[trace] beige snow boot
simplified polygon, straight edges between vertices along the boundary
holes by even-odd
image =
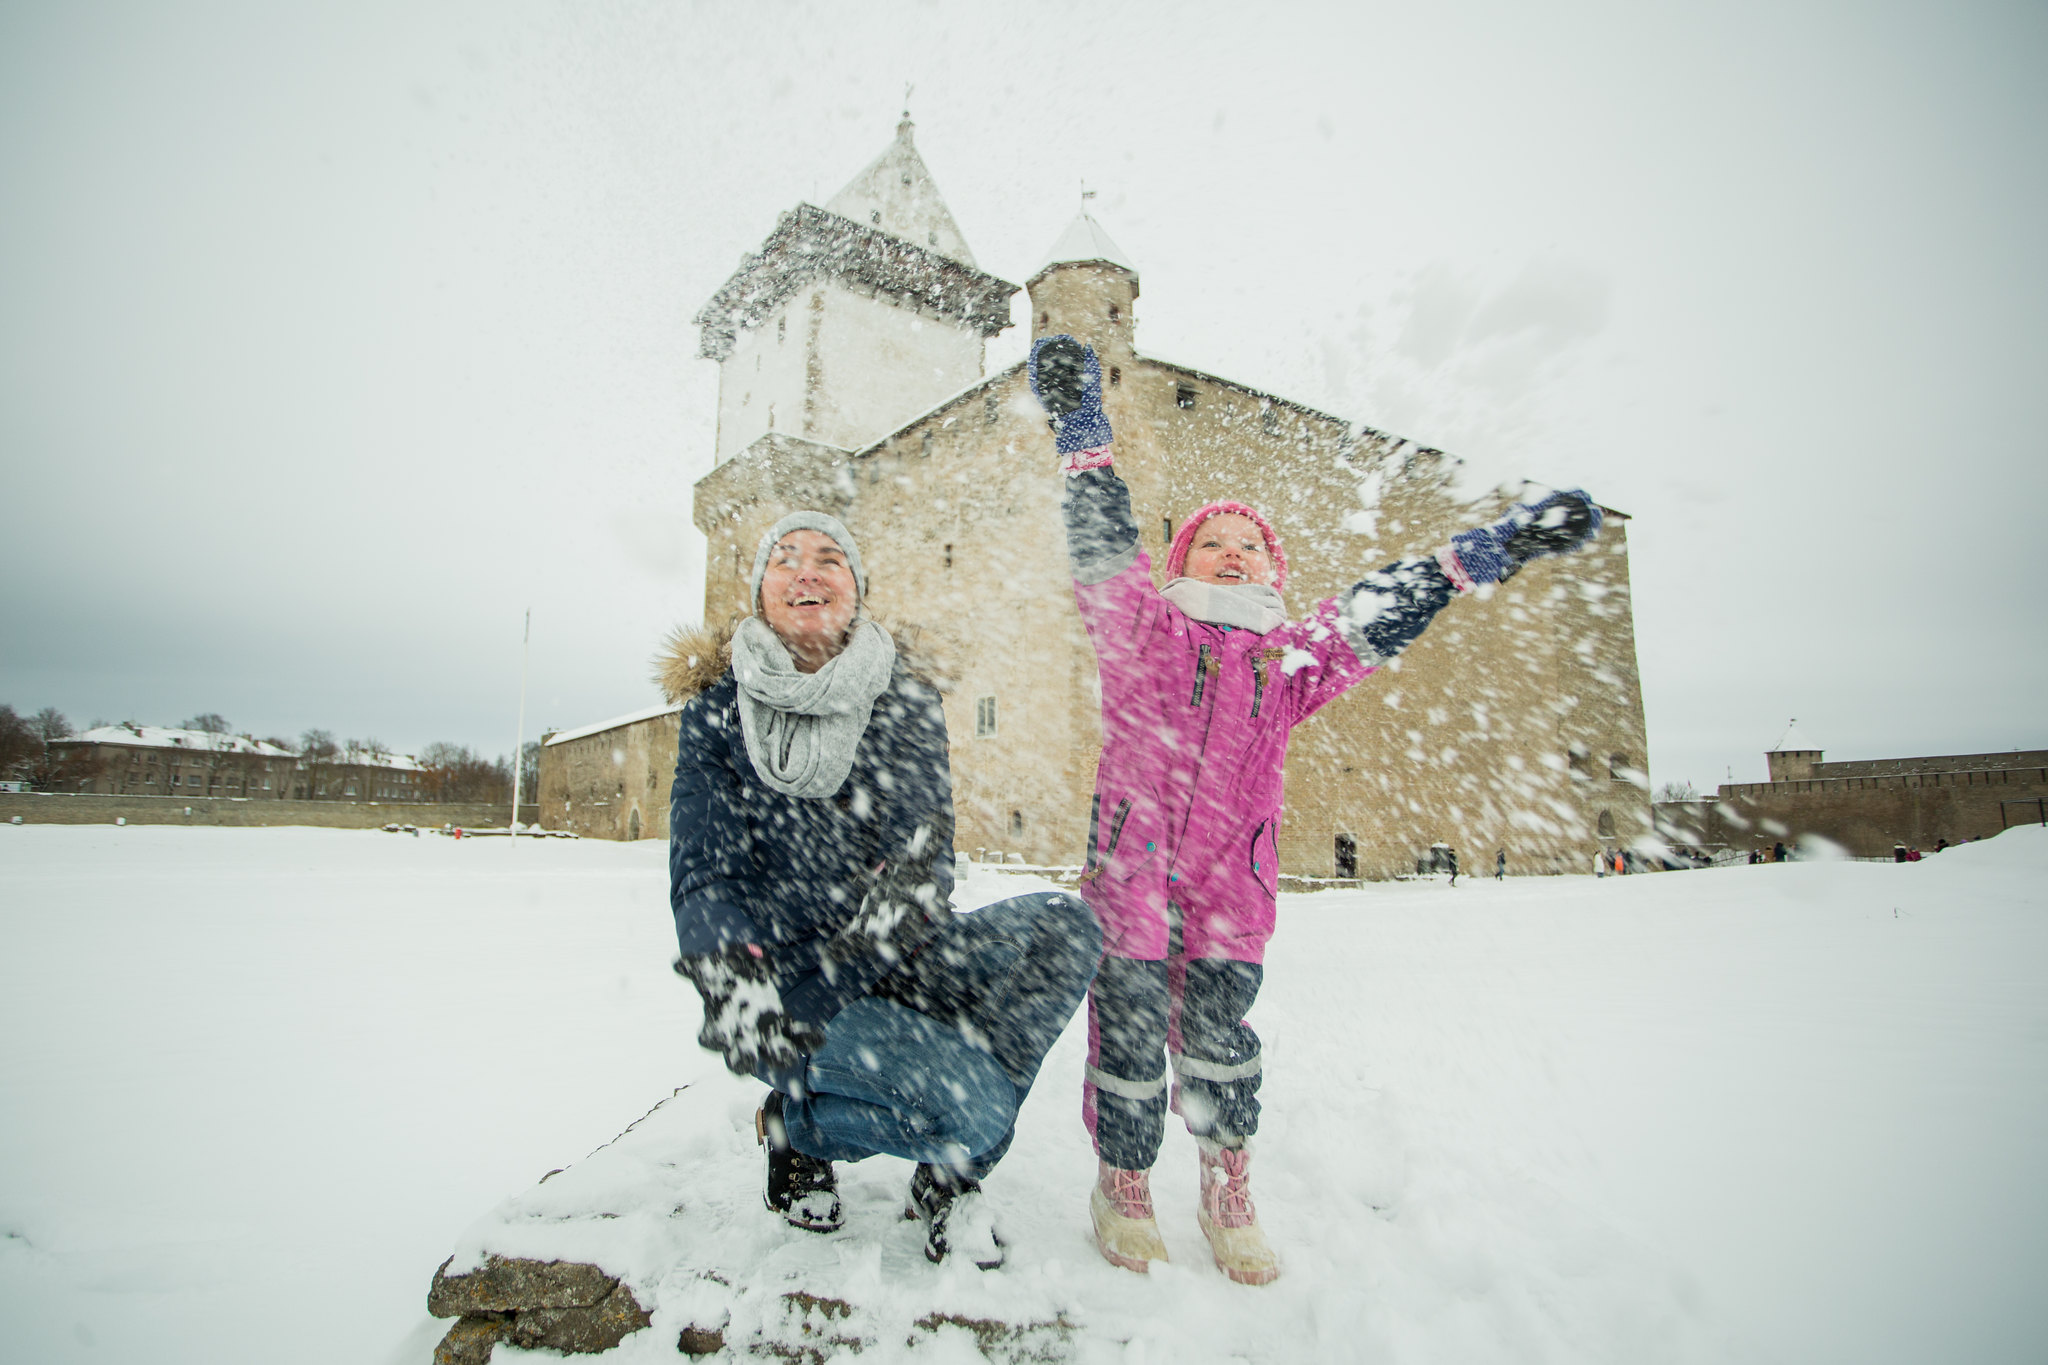
[[[1276,1280],[1280,1273],[1279,1261],[1260,1227],[1249,1191],[1247,1170],[1250,1152],[1246,1147],[1226,1147],[1199,1137],[1201,1184],[1198,1223],[1209,1243],[1217,1266],[1234,1282],[1259,1286]]]
[[[1091,1192],[1091,1214],[1099,1252],[1111,1263],[1139,1273],[1148,1273],[1150,1262],[1169,1259],[1155,1219],[1149,1189],[1148,1172],[1123,1170],[1099,1161],[1099,1181]]]

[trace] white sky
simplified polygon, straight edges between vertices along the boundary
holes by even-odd
[[[504,752],[514,731],[521,610],[535,612],[528,737],[647,706],[656,637],[701,608],[702,553],[688,501],[713,452],[716,371],[687,319],[797,200],[823,201],[886,145],[910,81],[919,146],[983,267],[1021,284],[1092,186],[1096,214],[1143,271],[1139,346],[1461,453],[1478,473],[1580,483],[1628,513],[1653,779],[1755,779],[1788,717],[1835,758],[2045,746],[2041,432],[2047,425],[2048,11],[2036,4],[1387,5],[493,4],[0,4],[0,430],[9,590],[0,595],[0,702],[163,724],[208,709],[262,735],[318,726],[408,749],[442,738]],[[990,346],[992,367],[1021,353],[1020,328]]]

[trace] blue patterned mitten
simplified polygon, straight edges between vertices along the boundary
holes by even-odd
[[[1093,350],[1069,335],[1055,335],[1039,339],[1032,347],[1028,368],[1031,389],[1052,420],[1062,467],[1070,473],[1110,464],[1111,427],[1103,407],[1100,364]]]
[[[1597,534],[1603,519],[1598,506],[1581,490],[1554,491],[1533,503],[1515,503],[1499,521],[1453,535],[1448,554],[1439,560],[1460,591],[1470,591],[1474,586],[1504,582],[1528,562],[1541,556],[1573,551]]]

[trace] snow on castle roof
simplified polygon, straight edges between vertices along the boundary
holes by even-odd
[[[824,205],[827,210],[864,225],[872,225],[973,268],[976,261],[912,140],[913,123],[906,116],[898,125],[896,140]]]
[[[544,742],[548,747],[586,737],[664,715],[679,712],[682,706],[678,703],[660,705],[584,726],[557,732],[548,736]]]
[[[1052,266],[1061,264],[1099,261],[1109,263],[1137,275],[1137,267],[1084,208],[1067,227],[1055,243],[1045,260],[1033,274],[1034,279]]]

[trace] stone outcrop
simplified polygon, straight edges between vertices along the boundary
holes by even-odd
[[[543,1347],[569,1353],[593,1353],[612,1349],[628,1335],[649,1325],[651,1317],[628,1287],[595,1264],[491,1257],[477,1270],[449,1276],[446,1262],[437,1270],[428,1297],[428,1311],[435,1316],[458,1318],[435,1352],[436,1365],[483,1365],[497,1341],[507,1341],[524,1348]]]

